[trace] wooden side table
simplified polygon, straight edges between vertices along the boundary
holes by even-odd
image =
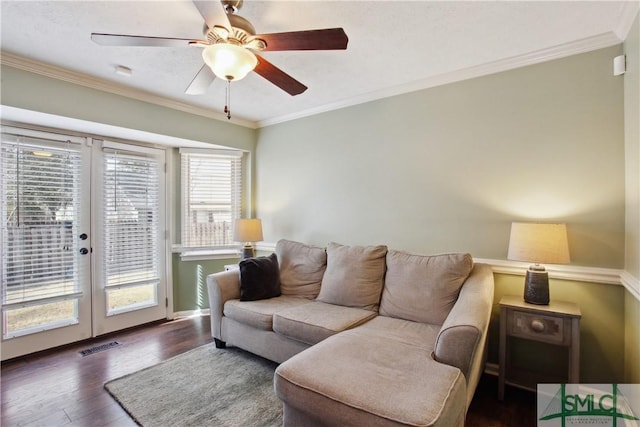
[[[538,305],[526,303],[521,296],[504,296],[500,301],[499,375],[498,399],[503,401],[505,383],[535,391],[535,383],[526,384],[526,380],[515,378],[511,378],[509,343],[509,337],[515,337],[567,347],[569,360],[568,377],[568,383],[579,383],[580,326],[581,311],[575,303],[552,300],[549,305]],[[527,375],[529,382],[534,377]]]

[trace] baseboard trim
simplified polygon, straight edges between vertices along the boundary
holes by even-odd
[[[485,365],[484,373],[488,375],[495,376],[499,376],[499,365],[495,363],[488,363],[488,361]]]

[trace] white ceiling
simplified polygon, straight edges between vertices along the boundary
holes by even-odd
[[[343,27],[349,38],[348,50],[342,51],[264,52],[265,58],[309,87],[303,94],[292,97],[254,73],[231,86],[232,121],[249,126],[261,126],[361,102],[620,43],[626,37],[638,8],[638,2],[596,1],[541,2],[503,1],[246,1],[239,14],[251,21],[259,34],[310,29]],[[91,32],[202,39],[203,19],[191,1],[13,1],[1,0],[1,44],[4,64],[24,66],[33,71],[48,68],[49,75],[64,73],[98,87],[110,87],[118,93],[127,92],[132,96],[174,106],[224,120],[225,82],[216,79],[205,95],[189,96],[184,91],[202,64],[200,48],[106,47],[90,41]],[[134,70],[129,78],[113,72],[118,64]]]

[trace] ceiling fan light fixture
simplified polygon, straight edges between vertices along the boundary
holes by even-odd
[[[206,47],[202,53],[203,59],[217,77],[229,81],[235,81],[243,78],[257,66],[258,61],[255,55],[250,50],[238,45],[227,43],[217,43]]]

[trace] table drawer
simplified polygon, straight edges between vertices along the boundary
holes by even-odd
[[[570,338],[567,334],[570,328],[564,322],[564,318],[531,313],[514,310],[509,310],[508,317],[508,323],[510,327],[509,335],[557,344],[568,345]]]

